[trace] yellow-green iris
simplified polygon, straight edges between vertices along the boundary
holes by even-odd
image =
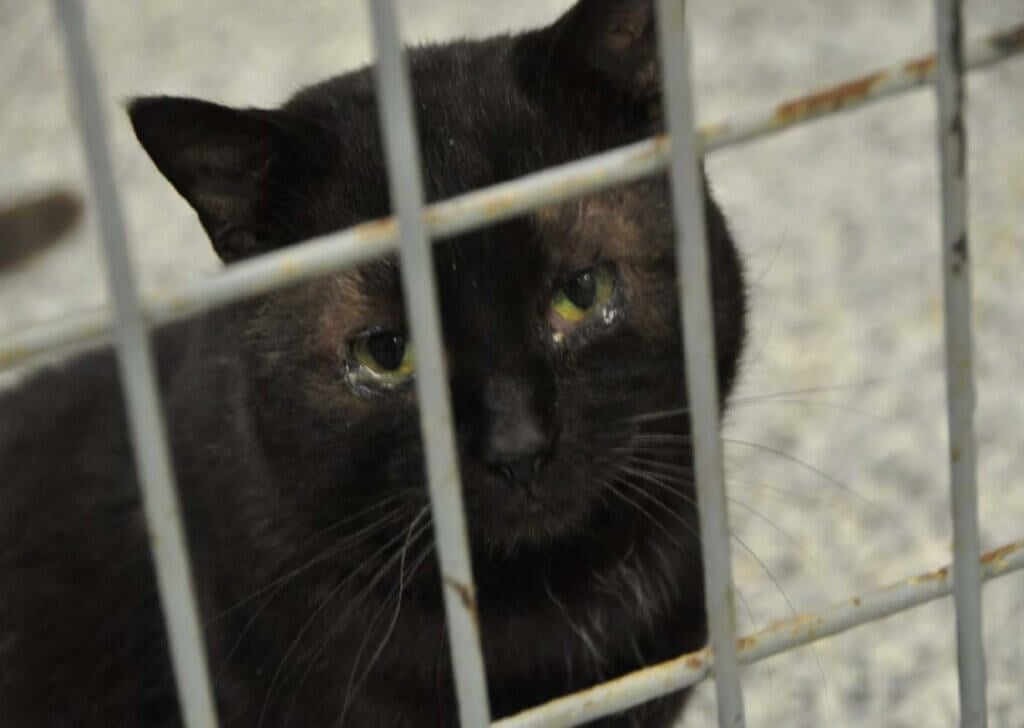
[[[361,335],[352,342],[352,354],[356,367],[353,373],[358,380],[386,387],[395,387],[410,379],[415,371],[415,360],[413,344],[403,332],[383,330]]]
[[[615,287],[614,274],[608,265],[597,265],[576,273],[562,284],[554,293],[551,299],[551,308],[556,328],[563,329],[579,323],[596,311],[600,310],[612,297]]]

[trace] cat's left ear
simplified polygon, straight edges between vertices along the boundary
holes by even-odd
[[[637,101],[650,102],[660,98],[660,72],[653,0],[580,0],[549,29],[553,35],[552,51],[563,68],[572,76],[584,81],[599,80]]]

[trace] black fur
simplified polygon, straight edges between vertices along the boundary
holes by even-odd
[[[492,708],[497,717],[702,646],[707,636],[686,416],[636,420],[636,416],[685,406],[671,216],[665,180],[659,176],[444,241],[435,256]],[[397,263],[388,258],[168,328],[157,335],[160,379],[222,725],[450,726],[457,723],[437,571],[431,547],[417,412],[412,387],[366,388],[351,377],[360,332],[404,326]],[[0,717],[8,725],[129,726],[180,723],[113,356],[101,350],[38,374],[0,399]],[[437,200],[660,132],[650,3],[646,0],[583,0],[554,26],[521,35],[419,48],[410,55],[428,197]],[[221,258],[231,261],[389,213],[371,71],[366,68],[308,88],[277,110],[235,110],[189,99],[151,98],[134,101],[129,109],[138,139],[170,182],[193,205]],[[719,209],[707,195],[721,397],[731,389],[744,337],[744,292],[739,259]],[[614,273],[616,290],[599,316],[556,338],[550,324],[552,295],[568,278],[598,262]],[[607,726],[669,726],[686,702],[684,692],[600,722]],[[627,471],[632,454],[652,451],[662,467],[653,479]]]

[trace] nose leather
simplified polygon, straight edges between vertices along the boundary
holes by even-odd
[[[526,378],[504,375],[494,375],[486,385],[484,399],[489,415],[490,424],[483,455],[484,463],[503,475],[510,483],[524,485],[529,484],[537,474],[550,448],[551,438],[536,405],[533,387]]]

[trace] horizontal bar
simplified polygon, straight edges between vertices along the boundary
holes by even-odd
[[[961,721],[962,728],[984,728],[987,724],[986,671],[982,625],[981,577],[978,559],[980,544],[974,425],[975,393],[971,323],[970,259],[967,226],[967,141],[965,128],[962,25],[963,13],[961,0],[935,0],[935,22],[938,56],[938,77],[935,86],[937,105],[937,129],[941,179],[945,362],[953,531],[953,576]]]
[[[215,274],[186,281],[167,293],[155,293],[148,297],[146,309],[151,326],[167,323],[385,255],[398,249],[398,225],[393,216],[368,222],[224,267]],[[536,173],[430,205],[424,210],[428,232],[432,238],[448,236],[515,216],[544,205],[564,201],[618,182],[638,179],[664,169],[668,146],[667,137],[659,137],[622,147],[600,155]],[[100,308],[73,315],[67,323],[64,318],[0,336],[0,370],[26,363],[58,347],[95,343],[109,338],[110,312]]]
[[[213,275],[180,284],[169,292],[143,296],[149,324],[162,324],[377,257],[397,249],[397,224],[391,217],[365,223],[227,267]],[[667,168],[670,146],[666,137],[656,137],[429,205],[425,211],[429,233],[435,240],[519,215],[539,207],[578,197],[589,192],[654,174]],[[934,60],[932,56],[901,64],[906,72],[897,81],[866,83],[868,77],[702,127],[699,135],[705,152],[770,134],[831,114],[846,110],[926,84],[934,78]],[[111,315],[108,309],[100,308],[70,317],[0,334],[0,371],[29,363],[55,349],[99,343],[108,340]],[[1024,24],[971,43],[966,50],[966,63],[969,70],[984,67],[1024,52]],[[865,84],[869,87],[864,94],[853,94],[843,89]]]
[[[937,57],[933,54],[920,57],[783,102],[767,108],[738,113],[721,122],[702,126],[700,134],[706,152],[785,130],[820,118],[919,88],[933,82],[936,76]],[[987,67],[1024,51],[1024,25],[1017,25],[999,31],[970,43],[964,52],[964,66],[968,71]]]
[[[416,387],[421,433],[424,445],[429,491],[460,724],[464,728],[489,725],[490,717],[485,670],[480,640],[476,594],[471,565],[456,442],[450,401],[432,247],[427,232],[424,210],[423,176],[413,112],[412,90],[393,0],[368,0],[377,57],[375,74],[392,205],[399,218],[401,236],[400,253],[405,305],[416,350]]]
[[[702,546],[709,642],[715,656],[715,686],[719,728],[742,728],[745,724],[743,698],[735,637],[736,630],[730,542],[719,415],[720,408],[708,258],[704,195],[697,137],[694,133],[695,110],[690,73],[690,44],[684,0],[659,0],[656,6],[666,126],[673,140],[669,170],[676,239],[677,290],[682,314],[687,396],[696,478],[697,504]]]
[[[79,0],[55,0],[54,6],[60,22],[88,174],[94,193],[108,288],[114,304],[115,318],[114,336],[133,449],[161,605],[164,614],[172,664],[182,716],[188,728],[216,728],[217,719],[190,568],[152,354],[135,283],[109,147],[106,122],[82,5]]]
[[[893,615],[948,595],[952,592],[950,565],[893,584],[878,590],[839,602],[818,611],[797,616],[737,640],[740,664],[749,664]],[[713,669],[713,659],[709,648],[700,650],[551,701],[495,722],[493,728],[562,728],[576,725],[618,712],[668,693],[694,685],[707,677]],[[985,581],[1024,569],[1024,539],[983,554],[980,560],[981,576]]]

